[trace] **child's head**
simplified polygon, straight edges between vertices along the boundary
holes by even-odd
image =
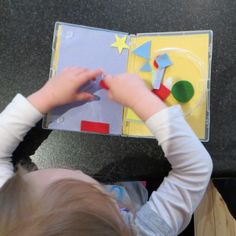
[[[69,235],[67,236],[79,235],[83,236],[88,235],[90,236],[95,235],[111,236],[132,235],[132,233],[128,226],[124,223],[114,199],[105,192],[100,184],[93,179],[79,171],[75,171],[62,169],[47,169],[23,174],[21,171],[7,181],[0,191],[0,236],[11,236],[15,235],[24,236],[62,236]]]

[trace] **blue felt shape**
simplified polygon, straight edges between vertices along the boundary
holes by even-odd
[[[150,51],[151,45],[151,41],[149,41],[145,43],[140,46],[133,51],[133,53],[137,55],[146,59],[149,59],[150,57]]]
[[[157,63],[159,68],[162,69],[168,66],[172,65],[172,63],[168,55],[166,53],[164,54],[163,54],[157,57],[156,60]]]
[[[146,72],[150,72],[151,71],[151,67],[149,63],[149,61],[145,62],[145,63],[140,69],[140,71]]]

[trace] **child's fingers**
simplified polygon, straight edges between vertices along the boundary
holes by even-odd
[[[78,82],[80,82],[80,84],[83,84],[89,81],[89,80],[93,80],[94,79],[98,76],[102,74],[102,70],[101,69],[97,69],[93,71],[90,70],[80,73],[78,77]]]
[[[86,68],[82,68],[76,67],[78,68],[74,68],[74,72],[77,76],[81,74],[82,73],[86,72],[89,70]]]
[[[111,75],[107,75],[104,77],[104,81],[107,86],[110,87],[112,82],[112,76]]]
[[[89,100],[93,99],[94,96],[91,94],[86,92],[82,92],[76,95],[76,99],[79,101],[85,100]]]
[[[81,67],[67,67],[65,68],[64,68],[62,72],[65,73],[73,73],[77,74],[87,71],[88,69]]]
[[[113,96],[111,92],[109,92],[108,95],[109,99],[113,100]]]

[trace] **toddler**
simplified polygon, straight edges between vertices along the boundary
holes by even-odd
[[[168,107],[146,87],[144,81],[134,74],[106,75],[104,80],[109,89],[108,94],[110,99],[130,108],[140,117],[155,136],[162,148],[173,169],[158,188],[148,200],[145,188],[139,183],[129,183],[119,186],[115,185],[105,186],[101,184],[81,171],[62,169],[47,169],[28,172],[21,168],[14,175],[11,159],[12,153],[21,141],[26,133],[49,111],[55,107],[80,100],[88,100],[93,99],[93,95],[85,92],[78,92],[79,88],[87,82],[95,79],[103,73],[101,69],[91,70],[83,68],[71,67],[65,69],[58,75],[49,80],[41,89],[26,98],[18,94],[0,115],[0,236],[73,236],[77,235],[84,236],[127,236],[131,235],[154,236],[170,236],[180,234],[188,224],[192,215],[202,198],[208,184],[212,170],[212,162],[208,153],[186,122],[179,105]]]

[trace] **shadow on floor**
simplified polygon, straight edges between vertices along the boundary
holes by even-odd
[[[49,134],[53,131],[49,130],[42,129],[42,125],[41,121],[39,121],[34,128],[31,129],[27,134],[24,139],[19,145],[14,152],[12,158],[13,164],[15,168],[19,164],[21,165],[28,170],[33,170],[37,169],[37,167],[32,161],[30,157],[32,155],[33,155],[42,143],[49,135]]]

